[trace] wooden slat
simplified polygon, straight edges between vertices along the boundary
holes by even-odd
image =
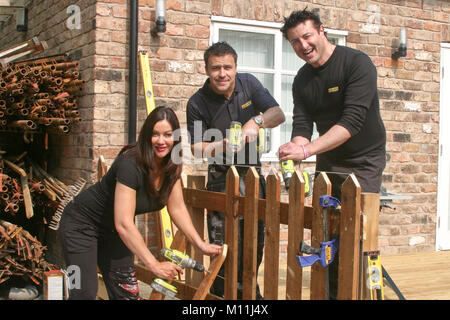
[[[379,223],[380,201],[380,197],[379,193],[361,193],[361,209],[362,213],[366,216],[366,231],[364,244],[363,251],[374,251],[378,250],[378,241]]]
[[[351,174],[345,181],[342,186],[342,201],[340,229],[339,258],[338,300],[357,300],[358,279],[359,279],[358,273],[359,255],[360,218],[361,206],[360,200],[361,196],[361,188],[354,174]]]
[[[266,257],[271,257],[264,260],[264,298],[268,300],[274,300],[278,298],[279,262],[280,219],[279,215],[280,205],[280,180],[276,171],[272,170],[267,178],[266,197],[266,220],[265,243],[265,253]]]
[[[225,242],[228,246],[228,254],[225,263],[225,279],[224,298],[227,300],[236,300],[237,298],[238,260],[238,206],[237,197],[239,194],[239,176],[235,167],[233,166],[228,171],[226,179],[226,204],[225,211],[226,215],[225,236]]]
[[[313,210],[311,232],[311,245],[318,248],[320,246],[320,242],[324,241],[323,222],[323,215],[322,208],[319,204],[320,197],[324,195],[331,195],[331,183],[325,172],[321,172],[314,182],[313,201]],[[311,268],[311,300],[325,300],[325,269],[316,262]]]
[[[257,272],[256,274],[257,266],[257,244],[258,222],[258,208],[259,186],[259,175],[255,168],[251,167],[248,171],[245,178],[246,191],[245,200],[244,228],[243,249],[243,272],[242,279],[243,293],[242,297],[246,300],[255,300],[256,298]]]
[[[197,290],[192,299],[195,300],[204,300],[208,294],[209,290],[221,268],[226,257],[228,252],[228,247],[225,243],[222,247],[222,251],[220,255],[216,256],[211,263],[211,264],[206,275],[199,285]]]
[[[33,217],[34,216],[33,205],[29,188],[27,175],[25,171],[21,168],[13,163],[5,159],[3,161],[14,171],[18,174],[20,175],[21,186],[24,199],[24,205],[27,219],[29,219]]]
[[[184,197],[186,205],[190,206],[203,208],[214,211],[224,212],[226,204],[226,195],[222,193],[203,190],[197,190],[189,188],[184,188]],[[290,203],[280,202],[280,223],[288,225],[289,207]],[[309,206],[304,206],[305,215],[304,217],[305,221],[305,229],[311,229],[313,208]],[[258,220],[265,220],[265,213],[266,199],[258,199]],[[238,203],[238,214],[244,217],[245,209],[245,196],[236,196],[236,200]]]
[[[302,175],[296,170],[290,181],[289,196],[289,202],[288,233],[287,260],[286,289],[286,300],[302,300],[302,279],[303,272],[302,268],[298,265],[296,256],[297,256],[299,249],[299,245],[304,236],[304,208],[305,182]]]
[[[202,208],[198,208],[188,207],[188,211],[190,212],[191,219],[196,230],[202,239],[205,239],[204,228],[204,216],[205,210]],[[203,274],[194,270],[190,269],[191,270],[185,270],[185,279],[187,283],[195,287],[199,285],[204,278]],[[189,175],[187,178],[188,187],[196,189],[204,189],[206,180],[204,175]],[[204,258],[203,253],[198,250],[192,245],[188,242],[186,248],[186,253],[192,258],[200,263],[204,264]]]
[[[359,276],[360,280],[358,294],[358,298],[364,300],[370,299],[370,294],[366,284],[368,275],[367,268],[367,262],[365,264],[363,252],[372,251],[377,251],[378,249],[379,216],[380,206],[380,197],[379,193],[361,193],[361,208],[362,214],[360,222],[360,235],[361,239],[360,244],[361,247],[359,260],[360,265]]]

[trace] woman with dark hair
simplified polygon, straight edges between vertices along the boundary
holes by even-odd
[[[157,107],[147,118],[140,132],[137,142],[122,149],[106,174],[101,180],[78,195],[65,207],[60,224],[60,231],[63,251],[69,275],[70,299],[95,299],[97,292],[97,265],[101,271],[110,299],[139,299],[139,292],[134,265],[134,256],[138,257],[158,278],[173,279],[182,269],[173,262],[159,262],[148,249],[134,222],[135,215],[157,211],[166,206],[173,221],[186,236],[188,240],[205,254],[212,256],[220,253],[221,247],[204,242],[195,230],[183,200],[181,181],[182,165],[173,162],[171,156],[172,148],[181,141],[174,141],[174,131],[180,128],[179,122],[172,109],[165,107]]]

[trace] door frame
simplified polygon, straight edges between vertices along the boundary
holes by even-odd
[[[450,86],[450,43],[441,43],[440,88],[440,103],[439,114],[440,118],[439,131],[439,148],[438,179],[437,202],[436,244],[436,250],[450,250],[450,230],[449,226],[450,212],[449,196],[450,194],[450,126],[448,125],[450,120],[450,93],[448,89]]]

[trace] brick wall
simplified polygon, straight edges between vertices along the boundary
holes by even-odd
[[[173,107],[184,126],[186,101],[203,83],[206,78],[202,59],[204,50],[209,46],[210,15],[274,22],[280,22],[293,10],[305,8],[318,9],[326,28],[348,31],[347,44],[368,53],[377,67],[382,114],[387,130],[388,163],[382,181],[389,190],[414,196],[413,201],[395,201],[396,210],[384,209],[380,216],[380,246],[385,254],[434,250],[435,243],[438,140],[439,82],[440,42],[450,41],[450,28],[449,23],[450,5],[447,1],[417,0],[390,1],[318,0],[305,1],[245,0],[167,0],[167,32],[160,37],[150,36],[150,30],[155,26],[154,0],[140,0],[138,48],[149,52],[156,105],[164,104]],[[45,54],[67,53],[80,62],[81,77],[87,81],[83,94],[79,100],[81,115],[84,121],[68,136],[52,138],[52,156],[55,175],[68,182],[81,176],[94,182],[98,155],[104,155],[109,165],[127,140],[128,122],[128,77],[129,1],[122,0],[82,1],[33,0],[29,7],[29,31],[25,33],[14,32],[13,22],[4,26],[0,39],[2,48],[36,36],[48,42],[50,48]],[[408,27],[408,56],[395,62],[391,58],[392,44],[402,26]],[[69,30],[65,23],[68,16],[66,9],[71,3],[81,8],[81,30]],[[146,113],[141,76],[138,76],[138,127],[142,122]],[[189,172],[204,172],[206,166],[201,164],[185,168]],[[144,233],[153,234],[154,223],[151,218],[146,224]]]

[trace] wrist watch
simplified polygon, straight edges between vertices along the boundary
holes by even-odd
[[[262,117],[259,114],[258,116],[254,116],[253,119],[258,126],[261,127],[262,127],[263,121]]]

